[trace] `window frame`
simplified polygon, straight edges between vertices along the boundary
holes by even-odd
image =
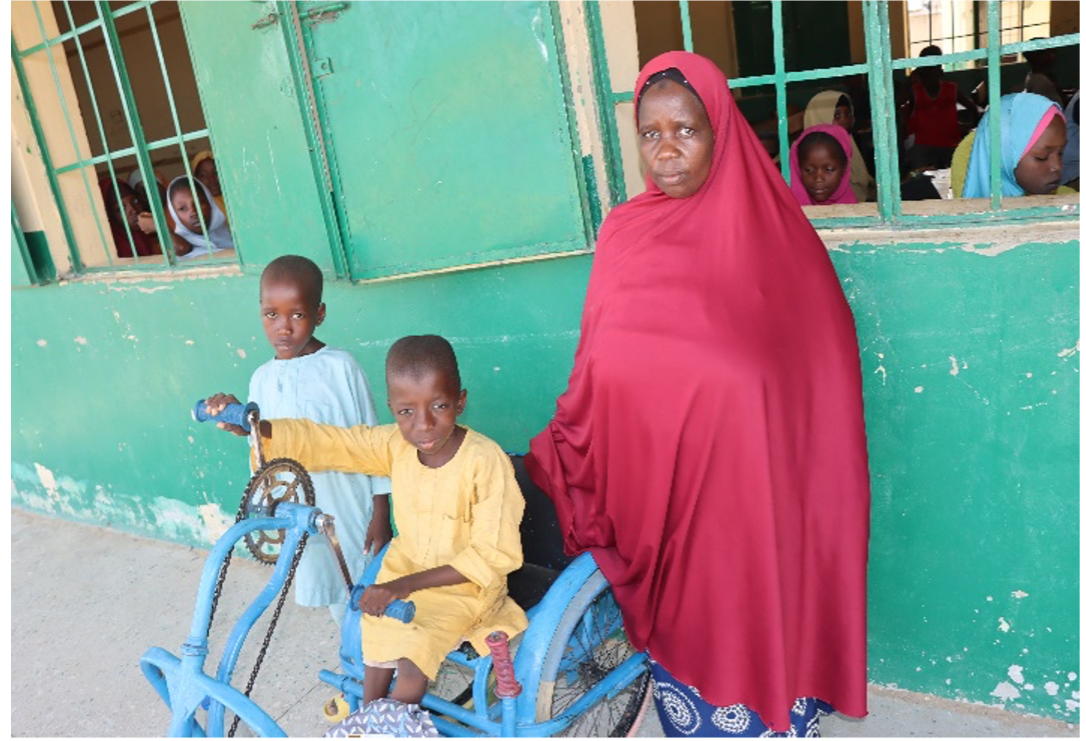
[[[73,273],[86,276],[123,271],[170,272],[187,269],[239,265],[242,253],[237,247],[228,255],[218,255],[214,252],[193,261],[180,260],[175,252],[163,205],[157,198],[149,198],[146,206],[151,210],[162,255],[140,257],[135,252],[131,226],[124,221],[125,234],[133,248],[131,257],[118,257],[109,225],[109,216],[95,207],[97,183],[88,182],[87,170],[105,163],[115,193],[120,203],[119,179],[113,162],[134,155],[145,184],[156,182],[150,153],[174,147],[179,148],[186,178],[192,183],[195,179],[185,147],[186,142],[212,137],[205,121],[204,128],[187,132],[182,131],[166,62],[153,11],[159,0],[136,0],[114,10],[105,0],[93,2],[98,18],[76,27],[69,0],[62,0],[70,30],[49,37],[38,0],[33,0],[32,5],[41,42],[20,50],[13,31],[11,38],[11,57],[59,216]],[[148,142],[144,133],[115,21],[140,10],[146,14],[169,106],[174,135]],[[83,47],[82,36],[100,29],[132,145],[115,151],[110,149]],[[25,59],[44,52],[47,58],[54,88],[64,115],[66,131],[70,137],[75,159],[58,167],[53,160],[24,64]],[[70,102],[64,92],[54,55],[57,49],[68,59],[63,44],[73,40],[103,150],[101,155],[85,156],[78,140],[77,125],[85,131],[90,123],[80,110],[73,120]],[[80,248],[59,177],[76,171],[80,172],[107,265],[87,265]],[[202,228],[207,229],[202,213],[197,209]],[[79,73],[69,66],[72,77]]]
[[[997,42],[971,51],[935,56],[893,59],[890,46],[889,4],[878,0],[862,0],[866,62],[828,68],[789,72],[785,69],[783,39],[783,0],[771,0],[774,68],[773,74],[729,78],[731,90],[760,85],[774,84],[781,156],[780,168],[786,183],[790,182],[786,88],[788,83],[836,78],[859,73],[867,74],[872,110],[896,110],[892,73],[897,70],[986,59],[988,90],[1001,90],[1001,63],[1003,55],[1079,44],[1079,33],[1008,44],[1002,44],[1001,0],[987,2],[987,40]],[[816,228],[888,227],[915,228],[997,224],[1030,220],[1079,219],[1079,204],[1047,202],[1050,196],[1036,205],[1008,208],[1003,201],[1000,159],[1000,106],[989,104],[988,113],[991,117],[991,195],[985,208],[980,205],[982,199],[975,199],[977,208],[958,213],[960,207],[941,213],[903,213],[900,189],[896,116],[872,117],[872,132],[875,146],[876,214],[867,214],[866,204],[846,208],[848,215],[809,218]],[[596,2],[583,1],[592,49],[593,69],[604,141],[606,170],[613,205],[627,200],[615,105],[633,101],[634,91],[613,91],[608,70],[602,19]],[[678,0],[683,30],[683,50],[694,52],[688,0]]]

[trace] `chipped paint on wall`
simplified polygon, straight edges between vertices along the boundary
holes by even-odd
[[[999,683],[996,687],[990,694],[1006,703],[1020,697],[1020,693],[1017,687],[1009,682],[1004,681]]]

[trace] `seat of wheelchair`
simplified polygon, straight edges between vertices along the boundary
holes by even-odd
[[[563,570],[574,559],[564,553],[563,542],[554,507],[550,497],[532,482],[524,467],[523,456],[515,455],[511,457],[517,481],[524,496],[526,506],[520,529],[524,559],[524,566],[508,576],[509,594],[526,613],[541,601],[549,588]]]

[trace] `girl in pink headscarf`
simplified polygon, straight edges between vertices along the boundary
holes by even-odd
[[[847,130],[837,125],[816,125],[806,129],[794,143],[790,152],[791,189],[801,205],[827,205],[858,202],[850,185],[851,144]]]

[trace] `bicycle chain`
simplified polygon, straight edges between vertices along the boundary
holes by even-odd
[[[303,533],[281,592],[244,693],[247,698],[252,689],[268,648],[287,595],[308,539],[308,533]],[[273,466],[285,463],[296,467],[298,475],[308,506],[315,506],[315,498],[311,481],[305,469],[293,459],[278,458],[268,462],[255,473],[247,485],[235,518],[235,525],[245,519],[247,511],[247,504],[257,484],[262,482],[264,476]],[[233,548],[227,554],[220,569],[212,601],[208,625],[208,636],[211,629],[229,565],[232,559]],[[228,737],[234,737],[240,718],[236,714],[228,733]],[[268,563],[259,559],[257,563]]]
[[[249,697],[268,648],[297,567],[308,539],[308,533],[303,533],[289,571],[260,650],[257,657],[244,693],[245,697]],[[240,716],[235,715],[227,736],[233,739],[240,720]]]

